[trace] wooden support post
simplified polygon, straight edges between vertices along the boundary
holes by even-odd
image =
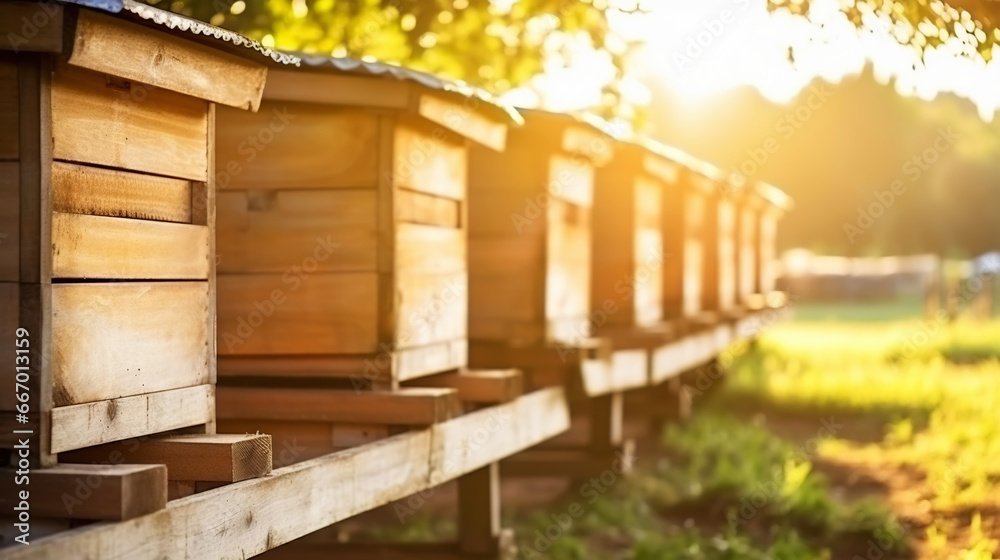
[[[598,455],[606,453],[609,449],[613,449],[621,445],[623,440],[623,393],[618,392],[593,398],[591,402],[590,445],[592,451]]]
[[[463,476],[458,479],[458,533],[459,549],[462,554],[499,556],[501,552],[500,484],[498,463],[495,462]]]

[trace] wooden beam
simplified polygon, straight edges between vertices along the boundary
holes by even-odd
[[[446,421],[458,415],[461,409],[457,391],[453,389],[429,388],[408,388],[395,391],[354,391],[350,390],[237,387],[217,387],[217,415],[219,419],[293,420],[396,425],[430,425]]]
[[[520,370],[512,369],[504,370],[470,370],[440,374],[421,378],[407,382],[408,386],[453,388],[458,391],[459,399],[464,402],[479,403],[495,403],[508,402],[521,396],[524,391],[523,375]]]
[[[272,456],[271,436],[262,434],[231,435],[227,434],[185,434],[151,438],[140,441],[118,442],[65,453],[60,456],[61,461],[77,463],[116,463],[115,458],[136,464],[162,464],[166,466],[168,479],[172,481],[192,481],[237,482],[261,476],[271,472]]]
[[[192,223],[191,181],[62,162],[54,162],[51,171],[53,212],[57,212],[185,223]]]
[[[262,97],[267,70],[264,66],[235,55],[224,52],[190,41],[90,10],[80,10],[69,64],[234,107],[256,111]]]
[[[32,542],[31,546],[8,549],[7,560],[24,560],[76,558],[82,560],[106,560],[144,558],[197,558],[205,560],[254,556],[329,525],[434,486],[523,450],[566,430],[569,420],[564,390],[551,388],[526,395],[515,401],[458,417],[438,426],[404,433],[364,446],[323,456],[274,471],[269,476],[245,481],[170,502],[166,508],[145,517],[121,523],[103,523],[83,527]],[[477,444],[477,439],[484,431],[489,437]]]
[[[425,118],[496,151],[503,151],[506,145],[507,125],[487,117],[475,109],[476,104],[483,104],[487,102],[472,98],[474,103],[466,105],[462,105],[446,100],[442,96],[428,93],[419,96],[418,113]]]
[[[30,508],[30,515],[45,518],[102,520],[117,521],[128,520],[161,510],[167,505],[167,469],[161,465],[92,465],[60,464],[52,468],[32,470],[30,474],[30,484],[15,485],[16,473],[8,470],[0,473],[0,506],[6,512],[17,511],[12,509],[24,500]]]
[[[271,100],[294,101],[335,105],[360,105],[366,107],[379,107],[401,109],[408,107],[411,85],[405,82],[374,77],[354,76],[321,72],[305,72],[301,70],[271,70],[268,74],[264,91],[264,99]]]
[[[190,387],[56,408],[52,409],[51,453],[58,453],[140,436],[208,423],[212,421],[211,407],[215,389],[211,384]]]

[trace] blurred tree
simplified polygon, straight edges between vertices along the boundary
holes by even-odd
[[[923,55],[929,48],[939,48],[946,44],[954,52],[963,56],[979,56],[989,62],[1000,49],[1000,4],[995,0],[840,0],[841,8],[852,22],[859,27],[872,24],[872,18],[877,17],[890,22],[892,35],[902,44],[911,46]],[[799,15],[806,15],[810,7],[810,0],[768,0],[769,8],[773,10],[784,9]]]
[[[144,0],[148,3],[240,32],[277,49],[336,56],[371,57],[381,61],[400,64],[457,79],[500,93],[522,84],[541,71],[546,54],[560,49],[559,37],[568,34],[583,34],[599,49],[609,51],[619,72],[624,66],[623,40],[608,27],[608,10],[639,11],[641,0],[200,0]],[[616,107],[622,100],[613,82],[606,87],[604,114],[617,114]]]

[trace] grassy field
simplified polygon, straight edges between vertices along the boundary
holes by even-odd
[[[815,312],[775,327],[755,348],[735,348],[729,357],[730,378],[719,390],[695,399],[696,415],[686,425],[668,427],[653,457],[643,457],[636,476],[618,482],[592,504],[584,502],[582,515],[564,527],[557,520],[580,497],[573,492],[545,513],[513,514],[509,523],[517,527],[522,558],[589,559],[880,559],[903,558],[972,560],[995,558],[1000,527],[1000,323],[948,323],[910,319],[878,321],[856,311],[857,320],[819,318]]]
[[[694,399],[695,415],[685,424],[668,426],[657,441],[647,444],[634,476],[614,479],[595,495],[591,488],[572,484],[562,499],[544,509],[506,507],[505,525],[516,529],[521,558],[584,559],[668,559],[988,560],[1000,551],[1000,323],[947,322],[900,318],[877,320],[861,310],[803,309],[795,320],[776,325],[755,347],[736,347],[724,357],[729,373],[726,382]],[[426,514],[390,531],[397,537],[419,540],[453,534],[454,524]],[[899,317],[910,312],[900,305]]]

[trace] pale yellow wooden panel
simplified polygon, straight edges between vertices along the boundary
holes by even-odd
[[[331,190],[275,191],[220,191],[217,200],[217,251],[219,255],[218,269],[220,273],[284,272],[295,266],[309,273],[320,271],[375,271],[378,241],[377,192],[366,189],[336,189]]]
[[[53,73],[51,92],[52,104],[51,130],[53,139],[52,155],[54,159],[93,164],[203,181],[207,181],[207,124],[208,102],[163,89],[115,80],[97,72],[61,65]]]
[[[594,170],[589,161],[585,158],[554,155],[551,159],[548,188],[550,194],[559,198],[573,203],[582,207],[591,207],[593,200]],[[510,163],[516,166],[516,161]]]
[[[468,297],[467,276],[464,271],[433,274],[427,273],[399,273],[396,277],[398,301],[396,339],[400,347],[411,347],[453,340],[466,337],[468,310]]]
[[[467,270],[466,248],[467,244],[466,231],[459,229],[413,224],[397,224],[395,249],[396,259],[396,271],[402,273],[442,273],[459,272]]]
[[[257,109],[263,92],[266,70],[261,57],[259,63],[162,32],[91,11],[80,11],[69,63],[78,66],[219,103],[245,109]]]
[[[218,275],[218,345],[220,354],[237,355],[268,354],[361,354],[377,352],[377,311],[378,277],[376,273],[335,273],[297,274],[289,272],[282,274]]]
[[[210,304],[207,282],[80,284],[56,284],[52,286],[52,367],[54,400],[57,407],[202,384],[209,382],[209,339],[212,335],[208,319]]]
[[[404,187],[423,192],[457,200],[466,199],[467,155],[465,145],[457,141],[451,134],[440,127],[432,127],[415,119],[400,118],[395,133],[393,158],[394,184],[398,187]]]
[[[53,162],[51,174],[53,211],[58,212],[186,223],[191,223],[191,181],[60,162]]]
[[[397,222],[432,225],[450,228],[459,228],[461,224],[462,202],[446,198],[439,197],[405,189],[400,189],[395,192],[395,216]]]
[[[643,325],[653,325],[662,320],[664,307],[663,292],[664,256],[663,252],[662,233],[658,228],[643,228],[635,233],[635,269],[632,273],[635,291],[634,299],[635,319],[636,324]]]
[[[216,117],[216,164],[218,189],[270,189],[375,188],[378,178],[378,138],[377,115],[359,110],[289,102],[264,102],[258,114],[219,106]]]
[[[52,412],[51,452],[56,453],[208,423],[214,421],[214,385],[205,385],[132,396],[118,399],[54,408]]]
[[[590,233],[589,228],[571,224],[555,222],[549,224],[547,252],[547,266],[545,282],[545,301],[546,317],[550,319],[586,316],[590,309]]]
[[[134,279],[207,279],[209,275],[209,232],[207,226],[201,226],[78,214],[53,213],[52,218],[53,278]]]

